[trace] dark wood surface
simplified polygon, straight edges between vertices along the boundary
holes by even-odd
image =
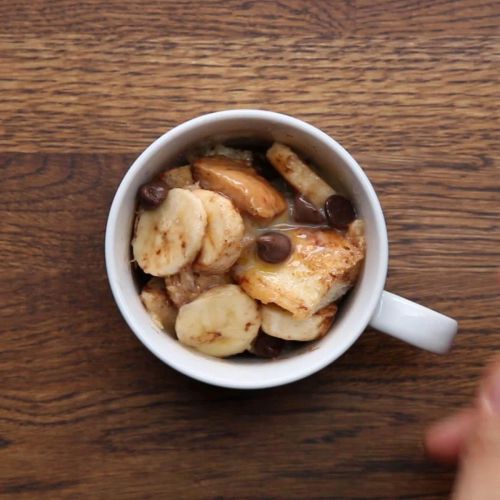
[[[496,270],[499,263],[500,136],[500,5],[494,1],[379,1],[150,1],[0,0],[0,498],[245,498],[438,499],[448,497],[454,471],[433,465],[425,457],[420,441],[426,425],[469,401],[482,368],[500,347],[499,306]],[[365,168],[379,194],[387,219],[392,252],[387,288],[459,319],[460,332],[452,353],[441,358],[369,330],[340,361],[305,380],[273,390],[241,392],[207,386],[180,375],[158,361],[133,336],[118,313],[108,287],[103,258],[104,226],[114,191],[131,162],[154,138],[181,121],[209,111],[237,107],[269,108],[309,120],[340,141]]]

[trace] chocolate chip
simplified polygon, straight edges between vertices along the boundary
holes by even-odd
[[[285,340],[270,336],[261,331],[255,339],[251,348],[251,352],[255,355],[259,357],[266,358],[274,358],[278,357],[283,349],[284,345],[286,341]]]
[[[144,208],[149,209],[153,209],[158,207],[165,199],[167,195],[168,190],[166,186],[163,182],[156,180],[145,184],[140,187],[139,192],[139,197],[142,204]]]
[[[346,229],[349,224],[356,218],[356,214],[350,201],[341,195],[332,195],[325,201],[325,212],[329,225],[337,229]]]
[[[142,289],[149,281],[152,277],[152,276],[144,272],[134,260],[132,263],[132,269],[134,278],[137,285],[139,289]]]
[[[291,240],[284,234],[279,232],[271,231],[263,234],[257,238],[257,255],[264,261],[270,263],[279,263],[285,261],[290,255],[292,249]]]
[[[268,160],[264,152],[258,151],[253,151],[253,165],[256,169],[259,174],[260,175],[270,181],[281,179],[281,176]]]
[[[293,213],[293,218],[295,222],[304,223],[319,224],[325,222],[325,218],[323,214],[310,202],[306,198],[299,194],[296,194],[294,198]]]

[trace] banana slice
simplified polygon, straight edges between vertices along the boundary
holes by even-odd
[[[178,167],[171,169],[169,169],[163,172],[159,175],[160,179],[166,184],[168,188],[185,188],[190,186],[194,184],[194,180],[191,171],[190,164],[185,166]]]
[[[174,333],[174,327],[177,314],[177,310],[170,302],[167,296],[164,284],[160,278],[152,278],[144,287],[140,294],[141,301],[150,315],[154,323],[160,328],[170,333]]]
[[[193,166],[193,175],[203,188],[219,192],[229,197],[237,208],[255,217],[262,219],[271,219],[284,211],[287,207],[284,197],[265,179],[257,174],[255,170],[242,161],[236,161],[224,156],[212,156],[197,159]]]
[[[228,198],[209,190],[196,189],[191,192],[200,199],[207,215],[207,228],[202,243],[201,250],[193,266],[194,270],[209,273],[224,273],[234,264],[241,254],[242,247],[241,243],[245,229],[242,217]]]
[[[207,222],[207,216],[200,199],[189,190],[175,188],[169,191],[166,199],[157,209],[144,211],[139,214],[132,244],[134,258],[143,271],[152,275],[162,277],[174,274],[193,261],[201,248]]]
[[[337,309],[336,304],[332,304],[320,310],[308,319],[302,320],[297,320],[288,312],[274,305],[266,305],[261,308],[262,320],[262,330],[269,335],[275,337],[286,340],[301,341],[310,341],[324,336],[328,331],[333,322]]]
[[[183,305],[192,301],[205,291],[220,285],[229,284],[232,282],[229,274],[201,274],[193,272],[190,266],[173,275],[165,277],[165,286],[170,300],[179,308]]]
[[[225,357],[240,353],[248,349],[258,333],[261,322],[259,309],[256,302],[247,295],[236,285],[223,285],[205,292],[193,301],[181,307],[178,314],[175,327],[178,339],[182,343],[208,355],[219,357]]]
[[[309,168],[289,147],[279,143],[275,143],[267,152],[266,156],[271,163],[289,183],[319,209],[323,209],[326,199],[335,193],[334,189]]]

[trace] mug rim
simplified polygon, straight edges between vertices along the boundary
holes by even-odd
[[[157,357],[165,363],[183,374],[206,383],[229,388],[244,389],[262,389],[287,384],[306,377],[320,370],[340,357],[362,334],[374,313],[379,302],[384,287],[388,265],[388,240],[386,226],[380,202],[370,181],[355,159],[335,140],[323,131],[304,121],[291,116],[266,110],[248,109],[233,109],[204,114],[186,121],[170,129],[155,140],[137,157],[123,177],[116,191],[110,210],[106,227],[105,244],[105,257],[108,279],[113,296],[123,317],[130,328],[142,343]],[[292,127],[307,135],[323,141],[339,155],[361,184],[369,199],[370,208],[376,220],[377,232],[380,242],[378,250],[378,265],[374,282],[370,285],[372,290],[368,303],[358,320],[359,328],[342,347],[317,363],[304,363],[304,367],[294,373],[283,376],[250,381],[238,380],[222,377],[209,371],[203,372],[170,356],[157,348],[148,336],[138,326],[126,303],[125,293],[117,283],[117,271],[114,260],[115,251],[117,243],[115,236],[116,223],[131,183],[137,174],[144,168],[157,152],[183,134],[194,128],[203,127],[215,121],[235,118],[244,119],[259,119],[281,123]]]

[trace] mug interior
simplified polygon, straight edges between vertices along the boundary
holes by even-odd
[[[312,374],[336,359],[350,347],[367,325],[377,305],[384,285],[387,269],[387,235],[382,211],[374,190],[363,171],[350,155],[335,141],[313,126],[291,117],[267,111],[247,110],[233,110],[204,115],[182,124],[163,135],[143,152],[128,171],[118,189],[110,211],[106,232],[106,266],[113,294],[122,314],[130,327],[150,351],[170,366],[187,375],[202,381],[220,386],[245,389],[271,387],[291,382]],[[140,300],[133,276],[130,259],[130,243],[135,207],[136,193],[140,185],[148,181],[161,170],[176,164],[185,153],[200,143],[237,140],[248,139],[266,142],[283,142],[315,163],[321,176],[353,201],[359,216],[365,221],[367,252],[363,269],[356,285],[343,302],[338,315],[329,333],[318,341],[305,343],[303,347],[286,353],[277,360],[266,360],[250,357],[239,357],[224,359],[209,357],[183,345],[155,326]]]

